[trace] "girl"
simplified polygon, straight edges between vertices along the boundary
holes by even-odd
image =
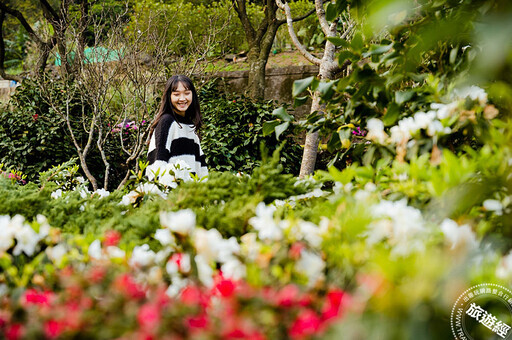
[[[150,129],[150,141],[148,155],[149,166],[146,171],[147,176],[151,179],[159,168],[161,174],[168,164],[180,164],[180,168],[188,167],[190,172],[194,173],[200,178],[208,175],[208,171],[206,166],[205,157],[200,146],[198,132],[202,124],[202,120],[197,93],[192,81],[184,75],[174,75],[167,81],[159,110]]]

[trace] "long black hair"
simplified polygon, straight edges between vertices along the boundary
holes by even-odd
[[[150,136],[151,136],[155,128],[161,119],[163,115],[168,114],[172,115],[175,120],[180,121],[174,109],[171,100],[171,95],[174,90],[175,92],[180,83],[188,90],[192,92],[192,101],[185,114],[185,118],[191,121],[194,126],[194,130],[198,135],[202,124],[202,117],[197,92],[190,78],[184,75],[174,75],[167,81],[161,102],[159,110],[150,128]]]

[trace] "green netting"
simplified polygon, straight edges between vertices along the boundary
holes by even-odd
[[[84,50],[84,63],[90,63],[107,62],[112,61],[119,60],[122,55],[122,51],[108,49],[103,47],[89,47]],[[61,56],[57,53],[55,61],[55,66],[61,66]],[[74,60],[76,53],[73,51],[68,54],[68,59],[71,63]]]

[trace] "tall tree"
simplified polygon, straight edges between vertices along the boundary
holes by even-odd
[[[243,27],[249,47],[248,55],[249,71],[248,85],[249,95],[255,98],[263,98],[265,89],[265,72],[266,66],[275,37],[280,26],[287,22],[286,20],[277,18],[277,12],[278,8],[275,0],[263,0],[263,7],[264,17],[257,28],[253,26],[247,13],[246,0],[231,0]],[[313,9],[301,17],[290,20],[295,21],[299,21],[311,15],[315,10]]]
[[[339,31],[338,24],[342,20],[337,16],[334,18],[330,18],[330,23],[326,17],[326,13],[323,0],[315,0],[315,6],[316,14],[323,32],[327,38],[325,43],[323,55],[321,59],[314,56],[302,45],[298,39],[293,27],[293,21],[289,4],[280,0],[275,0],[277,6],[284,11],[287,19],[288,30],[291,38],[294,44],[304,57],[314,64],[319,66],[318,78],[321,80],[332,80],[341,69],[336,58],[336,47],[329,38],[336,38],[341,32],[341,38],[346,38],[352,29],[352,25],[347,24]],[[306,135],[306,139],[299,177],[302,178],[313,173],[316,161],[319,142],[319,132],[311,132]],[[322,107],[320,103],[321,95],[318,90],[313,93],[311,112],[322,112]]]

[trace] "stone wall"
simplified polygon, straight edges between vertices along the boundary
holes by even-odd
[[[318,75],[318,66],[308,65],[303,66],[290,66],[279,68],[266,69],[266,85],[264,98],[268,100],[272,99],[282,103],[293,104],[292,91],[292,86],[294,81]],[[243,94],[247,90],[248,80],[248,71],[229,71],[214,73],[211,77],[218,77],[223,79],[223,85],[227,91]],[[294,115],[299,118],[310,113],[310,102],[295,109]]]

